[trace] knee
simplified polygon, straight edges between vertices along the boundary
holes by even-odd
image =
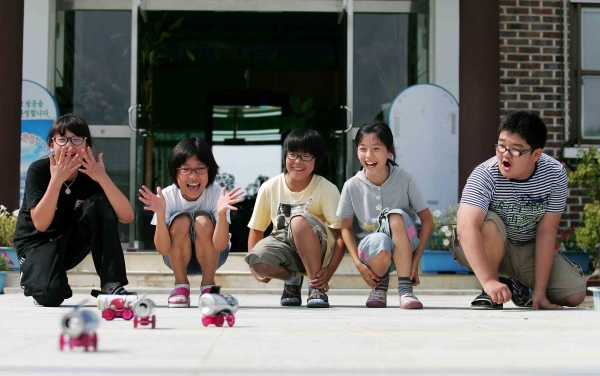
[[[214,226],[211,218],[205,215],[201,215],[196,217],[194,223],[194,227],[196,235],[196,239],[203,240],[201,241],[211,240],[212,242],[212,238],[214,231]]]
[[[38,304],[45,307],[57,307],[61,305],[64,300],[64,292],[62,289],[58,289],[49,287],[40,293],[32,295],[33,297]]]
[[[390,254],[385,250],[381,250],[374,258],[370,260],[369,265],[371,269],[377,276],[381,277],[387,273],[391,264],[392,259]]]
[[[290,220],[290,225],[292,232],[294,235],[303,233],[310,229],[310,227],[308,223],[305,218],[299,215],[294,217]]]
[[[264,275],[269,273],[270,265],[266,265],[268,264],[258,262],[251,266],[250,267],[254,272],[260,275]]]
[[[392,234],[399,234],[406,233],[404,220],[401,214],[389,214],[388,217],[389,224]]]
[[[176,243],[180,243],[186,241],[186,239],[189,239],[190,233],[190,219],[185,216],[179,216],[173,220],[169,227],[169,234],[172,242]]]
[[[569,296],[563,299],[562,300],[560,304],[564,306],[572,307],[576,307],[583,303],[585,299],[586,295],[586,291],[583,291]]]
[[[491,220],[485,220],[481,228],[481,232],[484,242],[493,241],[499,241],[497,240],[502,237],[499,230],[495,223]]]

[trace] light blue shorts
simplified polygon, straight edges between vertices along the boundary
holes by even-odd
[[[213,225],[215,225],[216,221],[209,212],[201,210],[197,210],[193,212],[183,211],[174,214],[167,220],[167,224],[169,227],[173,220],[180,215],[189,216],[191,220],[190,235],[192,250],[192,256],[187,267],[187,275],[202,275],[202,269],[197,259],[195,252],[195,239],[196,235],[194,226],[194,222],[197,217],[203,215],[209,217],[212,221]],[[227,249],[220,251],[217,269],[221,267],[226,262],[230,250],[228,245]],[[168,256],[163,256],[164,263],[172,270],[172,267]]]
[[[404,222],[406,231],[413,251],[417,248],[420,243],[418,235],[419,230],[409,214],[400,209],[394,209],[383,214],[380,218],[380,226],[378,232],[370,233],[359,242],[358,247],[358,254],[359,258],[365,265],[369,266],[369,261],[376,256],[382,251],[386,251],[392,256],[394,248],[394,244],[391,237],[388,218],[389,214],[401,214]],[[396,269],[393,259],[387,271],[392,272]]]

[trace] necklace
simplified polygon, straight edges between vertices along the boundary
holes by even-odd
[[[65,192],[68,196],[71,192],[70,187],[74,182],[78,174],[78,172],[77,172],[74,178],[68,186],[65,181],[63,184],[66,186]]]

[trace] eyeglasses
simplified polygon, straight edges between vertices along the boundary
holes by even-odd
[[[192,172],[193,170],[196,174],[200,175],[205,174],[208,172],[208,168],[206,167],[200,167],[195,169],[187,168],[176,168],[177,171],[182,175],[190,175]]]
[[[310,154],[301,154],[290,152],[288,153],[286,153],[286,158],[290,160],[296,160],[299,158],[303,161],[309,162],[316,158],[314,156]]]
[[[74,137],[57,136],[59,137],[53,137],[52,139],[56,144],[60,146],[64,146],[70,141],[72,145],[73,145],[77,146],[82,144],[86,138],[87,137],[72,136]]]
[[[495,145],[495,150],[501,154],[504,154],[507,150],[510,154],[515,157],[519,157],[529,152],[534,150],[534,148],[531,148],[523,151],[512,148],[508,148],[502,145],[496,144]]]

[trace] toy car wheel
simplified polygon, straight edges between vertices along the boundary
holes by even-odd
[[[122,318],[125,320],[130,320],[132,319],[134,315],[132,310],[128,309],[124,309],[122,312]]]
[[[92,341],[92,347],[93,345],[95,352],[97,349],[97,336],[94,332],[91,336],[92,336],[91,343]]]
[[[225,320],[223,315],[219,315],[216,317],[215,324],[217,327],[221,327],[223,324]]]
[[[138,326],[139,320],[137,316],[135,317],[134,318],[134,328],[137,328]]]
[[[208,317],[204,316],[202,318],[202,322],[205,327],[207,327],[209,325],[209,321]]]
[[[113,320],[115,316],[115,311],[111,310],[112,309],[107,309],[102,312],[102,317],[107,320]]]
[[[227,322],[230,327],[234,326],[235,322],[235,316],[233,314],[229,314],[227,318]]]
[[[154,314],[151,319],[152,328],[154,329],[156,324],[156,317]]]
[[[62,352],[65,346],[65,341],[64,334],[61,334],[59,341],[59,347]]]

